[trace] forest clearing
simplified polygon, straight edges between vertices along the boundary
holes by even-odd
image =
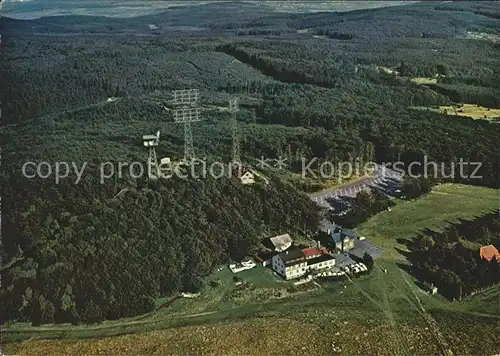
[[[413,109],[430,111],[446,115],[453,116],[460,116],[469,117],[475,119],[482,119],[489,120],[493,119],[500,118],[500,108],[489,108],[478,105],[470,104],[461,104],[452,106],[450,105],[446,106],[432,107],[412,107]],[[492,123],[496,121],[500,122],[499,120],[492,120]]]

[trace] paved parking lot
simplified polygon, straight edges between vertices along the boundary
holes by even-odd
[[[357,262],[350,256],[353,255],[358,258],[363,258],[366,251],[369,254],[375,259],[382,255],[382,250],[367,240],[360,241],[355,239],[355,245],[354,249],[344,253],[332,254],[335,259],[335,266],[339,268],[353,264]]]
[[[318,194],[312,194],[311,199],[321,206],[331,210],[342,210],[332,206],[332,201],[336,200],[340,201],[342,197],[349,197],[354,198],[360,191],[370,191],[373,187],[377,187],[389,195],[393,194],[394,192],[402,182],[403,176],[399,173],[386,168],[384,169],[378,168],[374,176],[368,177],[341,188],[334,188]]]
[[[375,259],[381,256],[382,254],[382,250],[369,241],[367,240],[359,241],[361,240],[355,240],[354,249],[348,252],[361,259],[366,251],[369,254]]]
[[[335,259],[335,266],[339,268],[350,265],[354,264],[355,262],[349,255],[349,253],[341,253],[339,254],[332,254],[332,255]]]

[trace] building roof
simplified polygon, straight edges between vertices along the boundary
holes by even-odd
[[[351,230],[347,229],[342,229],[342,233],[347,236],[351,238],[355,238],[357,237],[357,233]]]
[[[343,241],[345,238],[352,239],[356,238],[357,234],[353,231],[344,229],[336,228],[336,229],[332,231],[330,235],[332,239],[335,243],[339,243]]]
[[[496,247],[492,245],[487,245],[489,246],[484,246],[480,248],[480,257],[485,260],[490,261],[495,257],[498,260],[500,260],[500,254]]]
[[[291,244],[293,241],[289,234],[284,234],[279,236],[271,237],[270,239],[273,245],[277,248],[284,246],[288,245],[286,244]]]
[[[315,248],[307,248],[302,250],[306,258],[308,258],[322,255],[327,253],[327,251],[326,250],[322,250]]]
[[[341,232],[338,232],[332,231],[330,237],[331,235],[332,240],[336,243],[340,243],[342,241],[341,234],[342,236]]]
[[[335,259],[334,257],[329,254],[324,254],[317,257],[310,259],[307,261],[307,265],[312,265],[323,262]]]
[[[256,257],[257,257],[265,261],[271,258],[275,255],[275,253],[274,251],[270,251],[266,250],[267,251],[259,251]]]
[[[285,265],[288,266],[296,264],[304,261],[305,260],[305,256],[304,252],[297,247],[295,246],[294,246],[289,249],[285,251],[278,254],[281,259],[283,260]]]
[[[253,178],[254,176],[252,172],[248,171],[246,171],[243,175],[242,173],[242,177],[247,176],[247,177],[251,177]]]
[[[345,233],[344,230],[338,231],[332,231],[332,233],[330,235],[332,239],[335,243],[340,243],[347,238],[347,239],[351,240],[355,238],[355,236],[352,236]]]

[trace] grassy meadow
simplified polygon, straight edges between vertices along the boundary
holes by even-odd
[[[413,109],[420,110],[426,110],[443,114],[460,116],[469,117],[475,119],[492,119],[500,117],[500,109],[491,108],[487,108],[479,105],[467,104],[463,104],[463,107],[444,106],[434,107],[412,107]]]

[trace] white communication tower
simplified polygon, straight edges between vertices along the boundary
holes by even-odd
[[[149,149],[148,170],[149,176],[151,179],[155,179],[161,176],[160,168],[158,164],[155,148],[159,145],[160,131],[157,131],[156,135],[143,135],[143,145]]]

